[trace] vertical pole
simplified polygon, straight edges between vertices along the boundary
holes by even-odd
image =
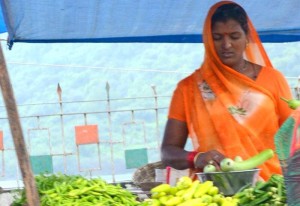
[[[35,180],[33,175],[25,142],[17,108],[12,86],[10,80],[1,46],[0,44],[0,84],[4,101],[5,103],[7,113],[11,131],[13,138],[14,144],[16,151],[18,160],[24,183],[28,206],[39,206],[40,204],[39,197],[35,183]]]
[[[115,174],[114,157],[114,148],[112,136],[112,123],[111,119],[110,102],[110,86],[108,82],[106,84],[107,101],[107,109],[109,124],[109,134],[110,144],[111,160],[112,166],[111,164],[112,174],[112,181],[115,182]]]
[[[158,100],[157,96],[156,87],[157,86],[153,85],[151,86],[153,91],[155,103],[155,107],[156,123],[156,127],[157,143],[158,149],[160,149],[160,143],[161,145],[160,137],[159,122],[158,107]]]
[[[63,115],[62,94],[62,90],[59,83],[58,82],[57,91],[60,107],[60,114],[61,112],[60,117],[61,129],[62,141],[63,153],[64,167],[64,172],[67,173],[67,167],[66,154],[65,141],[64,124]]]

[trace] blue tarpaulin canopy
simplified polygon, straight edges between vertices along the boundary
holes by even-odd
[[[214,0],[89,0],[85,1],[79,0],[0,0],[3,14],[0,21],[0,32],[8,31],[8,42],[11,47],[14,42],[50,43],[51,42],[151,42],[192,43],[202,42],[202,36],[201,36],[204,19],[210,6],[218,1]],[[248,13],[253,23],[258,31],[263,42],[288,42],[300,40],[300,0],[237,0],[236,2],[243,6]]]

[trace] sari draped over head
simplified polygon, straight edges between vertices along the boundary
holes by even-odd
[[[232,158],[239,156],[246,159],[257,154],[266,148],[275,149],[273,137],[279,127],[277,114],[276,101],[269,91],[255,83],[256,82],[222,63],[215,50],[214,45],[211,28],[211,18],[217,8],[222,5],[235,2],[227,1],[221,1],[213,6],[209,11],[205,21],[203,32],[203,40],[205,48],[205,54],[202,66],[194,72],[193,77],[196,80],[192,90],[194,96],[189,113],[190,123],[194,125],[188,125],[194,148],[196,151],[203,152],[210,150],[215,149],[221,152],[226,156]],[[248,35],[249,41],[244,53],[244,57],[246,60],[264,67],[272,67],[271,63],[264,49],[257,33],[250,19],[247,16],[248,20],[249,31]],[[261,176],[265,179],[269,178],[272,173],[281,173],[280,166],[276,156],[261,166]]]

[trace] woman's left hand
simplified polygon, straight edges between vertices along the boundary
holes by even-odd
[[[220,169],[220,162],[226,157],[223,154],[216,150],[210,150],[210,151],[202,153],[197,154],[195,157],[194,162],[195,168],[203,169],[206,165],[211,164],[212,164],[218,169]]]

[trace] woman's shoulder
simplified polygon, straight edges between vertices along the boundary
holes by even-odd
[[[263,66],[262,69],[264,72],[270,75],[283,76],[283,73],[279,70],[273,67]]]
[[[263,67],[262,68],[262,72],[261,72],[264,77],[269,79],[271,81],[276,81],[280,80],[285,79],[285,78],[282,72],[279,70],[275,68],[271,67],[265,67],[267,66]]]
[[[179,87],[187,87],[192,84],[195,80],[194,76],[195,72],[192,73],[179,81],[177,85]]]
[[[287,84],[288,86],[288,81],[281,71],[271,67],[263,67],[260,75],[259,75],[257,83],[271,89],[276,91],[279,88],[285,88]]]

